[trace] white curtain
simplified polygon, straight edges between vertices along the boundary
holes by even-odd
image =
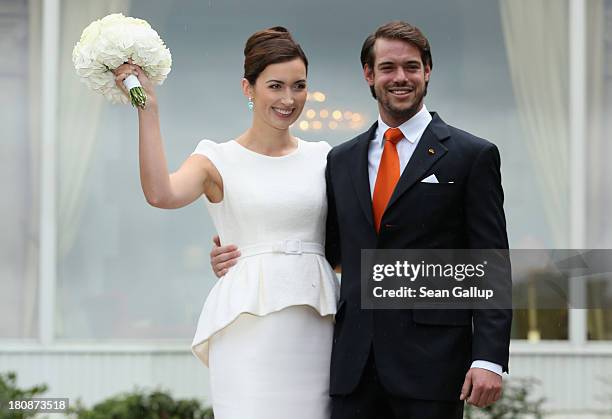
[[[30,339],[36,336],[36,298],[38,282],[38,198],[39,194],[38,169],[39,163],[37,114],[36,107],[40,99],[36,64],[39,60],[40,51],[38,39],[40,35],[36,2],[24,0],[0,1],[0,55],[3,60],[0,72],[0,126],[2,130],[0,145],[0,175],[3,197],[0,202],[0,338]]]
[[[22,310],[23,326],[23,337],[35,336],[37,331],[38,282],[39,274],[39,236],[40,184],[40,158],[41,154],[40,121],[41,63],[41,56],[42,10],[41,3],[36,1],[30,1],[28,5],[29,23],[29,40],[28,44],[29,72],[29,94],[28,99],[29,111],[29,142],[30,170],[29,177],[31,185],[30,189],[31,193],[25,242],[24,285],[24,302]]]
[[[606,54],[606,32],[609,32],[608,39],[612,39],[612,28],[606,28],[605,18],[611,10],[607,12],[603,0],[589,0],[587,12],[588,27],[587,40],[588,47],[586,53],[588,65],[588,74],[587,87],[588,91],[587,114],[587,139],[588,143],[587,152],[588,163],[587,184],[587,247],[592,248],[610,248],[612,244],[612,223],[609,216],[612,205],[612,194],[610,190],[610,186],[612,179],[612,172],[609,168],[609,159],[612,148],[609,142],[609,132],[603,124],[611,118],[605,115],[608,110],[605,103],[606,97],[605,86],[606,68],[604,58]],[[605,312],[602,308],[606,302],[605,297],[608,293],[607,284],[598,284],[595,282],[588,284],[588,299],[598,307],[589,311],[588,320],[589,337],[596,340],[609,339],[610,324]],[[612,7],[608,1],[608,8]]]
[[[569,75],[568,2],[556,0],[500,0],[501,14],[508,58],[515,95],[522,124],[527,135],[526,139],[530,158],[534,165],[544,203],[549,224],[553,233],[556,246],[565,247],[568,243],[568,197],[569,103]],[[608,162],[611,148],[604,124],[606,120],[605,87],[605,47],[606,31],[612,31],[605,24],[606,9],[603,0],[587,0],[586,4],[587,10],[586,40],[587,78],[587,186],[587,246],[591,248],[609,248],[612,242],[612,223],[609,217],[609,212],[612,206],[612,195],[609,187],[612,175]],[[605,339],[605,322],[604,313],[600,308],[589,311],[588,327],[591,338]],[[593,301],[598,301],[604,292],[594,284],[590,284],[588,297]],[[536,319],[535,300],[529,312],[530,319]]]
[[[71,63],[71,52],[83,28],[93,20],[112,12],[128,12],[129,0],[94,1],[65,0],[61,2],[60,43],[60,81],[58,115],[58,149],[59,191],[58,208],[59,258],[63,257],[71,248],[75,240],[80,223],[80,214],[86,195],[84,184],[95,146],[96,136],[103,99],[85,90],[76,77]],[[40,187],[39,180],[40,136],[40,125],[41,35],[42,3],[38,1],[28,1],[28,49],[29,73],[28,86],[29,154],[30,162],[28,174],[30,193],[25,226],[22,294],[24,303],[19,306],[22,329],[18,336],[31,337],[36,335],[37,321],[38,281]]]
[[[73,47],[80,37],[82,30],[91,22],[108,14],[121,12],[128,15],[129,0],[109,0],[105,1],[93,0],[62,0],[61,7],[60,65],[58,128],[58,167],[59,183],[58,212],[58,257],[61,261],[74,245],[81,221],[81,214],[87,195],[85,183],[98,139],[97,133],[104,101],[102,97],[87,90],[77,77],[71,59]]]
[[[568,246],[569,230],[569,126],[568,122],[569,96],[568,3],[558,0],[500,0],[501,17],[509,67],[520,120],[522,124],[529,158],[533,165],[537,183],[541,194],[547,220],[552,233],[555,246],[564,247]]]
[[[612,248],[612,221],[609,216],[612,206],[612,194],[610,190],[610,185],[612,181],[612,172],[609,168],[609,159],[612,148],[609,142],[609,133],[604,126],[605,122],[610,120],[611,116],[606,114],[610,108],[605,105],[606,96],[605,89],[606,68],[605,59],[606,29],[605,18],[612,10],[607,11],[603,0],[588,0],[587,17],[588,21],[587,46],[588,77],[587,84],[588,91],[587,114],[588,139],[587,156],[589,160],[587,176],[588,181],[587,200],[587,246],[594,248]],[[607,29],[609,39],[612,40],[612,27]],[[608,1],[608,8],[612,7]]]

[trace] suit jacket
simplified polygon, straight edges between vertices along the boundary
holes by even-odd
[[[379,235],[374,228],[367,164],[369,144],[376,132],[377,123],[357,137],[332,149],[328,155],[326,174],[328,206],[326,254],[332,266],[342,265],[341,293],[336,318],[332,355],[330,394],[338,395],[351,393],[358,384],[369,353],[373,349],[377,371],[383,387],[392,394],[416,399],[457,401],[465,375],[474,359],[485,360],[499,364],[507,372],[512,309],[486,310],[366,310],[360,308],[360,249],[469,249],[508,249],[508,244],[503,206],[499,152],[494,144],[446,124],[436,113],[432,113],[432,120],[422,136],[394,191],[382,220]],[[437,184],[419,182],[434,173],[441,183]]]

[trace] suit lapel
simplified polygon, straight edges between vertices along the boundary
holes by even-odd
[[[352,154],[351,158],[355,164],[351,164],[352,179],[353,185],[356,191],[360,205],[370,225],[373,226],[372,204],[368,168],[368,154],[369,144],[375,133],[378,125],[376,121],[367,131],[358,136]]]
[[[448,152],[447,148],[441,143],[450,136],[448,127],[439,117],[436,113],[432,113],[432,120],[420,139],[416,148],[401,176],[388,204],[387,209],[393,205],[396,201],[418,181],[420,180],[431,167],[434,164]]]

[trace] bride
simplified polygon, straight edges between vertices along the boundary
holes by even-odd
[[[121,82],[130,74],[137,75],[148,96],[146,109],[138,109],[140,173],[142,188],[148,203],[159,208],[171,209],[184,207],[204,194],[207,208],[222,242],[237,244],[241,257],[215,285],[206,299],[192,345],[193,352],[209,369],[212,401],[215,419],[327,419],[329,415],[329,374],[334,315],[339,291],[336,276],[324,256],[325,225],[327,206],[324,174],[329,146],[326,142],[307,142],[291,135],[289,128],[301,115],[307,96],[307,57],[285,28],[275,27],[254,33],[246,42],[242,89],[252,114],[252,125],[236,139],[219,143],[203,139],[176,172],[168,174],[160,130],[159,111],[154,90],[142,69],[132,64],[124,64],[115,71],[117,85],[127,94]]]

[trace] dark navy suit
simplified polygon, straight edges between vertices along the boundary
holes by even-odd
[[[339,405],[345,397],[365,386],[372,389],[362,395],[365,403],[369,393],[380,390],[390,397],[402,399],[448,402],[457,402],[465,376],[473,360],[485,360],[501,365],[507,372],[512,309],[483,310],[365,310],[360,308],[360,267],[361,249],[508,249],[508,244],[503,204],[499,152],[494,144],[448,125],[436,114],[432,112],[432,118],[402,174],[383,216],[379,235],[374,228],[368,172],[368,148],[377,128],[377,123],[357,137],[332,149],[328,156],[326,175],[328,202],[326,253],[331,265],[342,265],[341,294],[337,313],[332,355],[330,392],[334,400],[334,419],[356,415],[342,412]],[[434,173],[440,183],[424,183],[420,181]],[[377,383],[361,383],[365,379]]]

